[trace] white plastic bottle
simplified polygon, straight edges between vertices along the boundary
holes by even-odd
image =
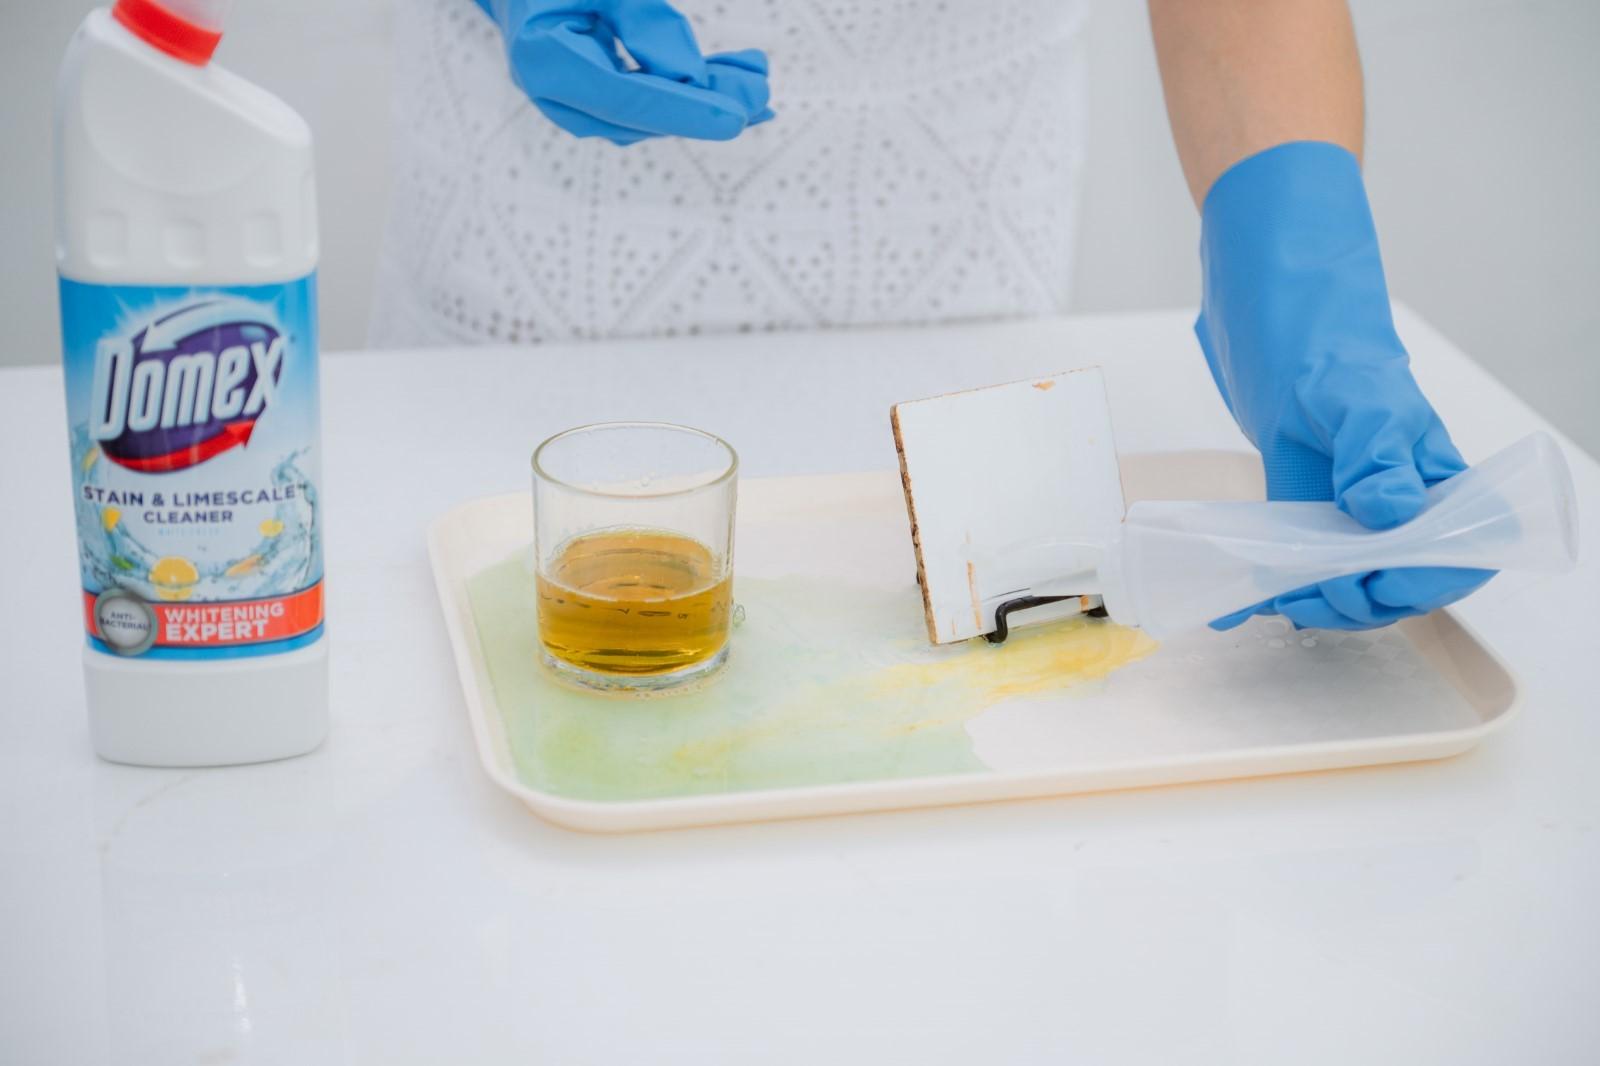
[[[324,635],[315,274],[318,245],[310,131],[301,118],[278,99],[210,63],[227,0],[117,0],[114,8],[92,11],[69,43],[59,79],[56,121],[57,251],[72,469],[88,644],[83,657],[93,745],[102,757],[119,762],[173,766],[253,762],[301,754],[319,745],[327,731],[327,641]]]

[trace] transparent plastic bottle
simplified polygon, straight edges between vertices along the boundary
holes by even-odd
[[[1011,547],[1012,564],[1058,575],[1021,584],[1033,595],[1057,596],[1099,593],[1111,618],[1163,639],[1293,590],[1344,575],[1401,567],[1450,567],[1561,573],[1577,565],[1579,538],[1575,487],[1559,444],[1545,432],[1534,433],[1459,474],[1428,489],[1425,506],[1411,521],[1386,531],[1368,530],[1329,502],[1137,501],[1106,543],[1048,540]]]
[[[318,244],[310,130],[300,117],[275,97],[209,62],[220,35],[227,0],[122,0],[89,14],[68,45],[58,84],[55,147],[57,247],[72,478],[80,548],[87,704],[95,749],[108,760],[152,765],[204,765],[262,761],[316,748],[327,732],[315,278]]]

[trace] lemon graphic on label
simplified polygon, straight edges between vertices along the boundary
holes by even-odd
[[[236,578],[244,576],[254,570],[261,560],[261,555],[258,553],[250,555],[228,567],[223,576],[229,578]]]
[[[170,556],[159,559],[149,570],[148,577],[160,598],[169,601],[187,600],[200,576],[195,564],[186,558]]]
[[[281,520],[274,518],[270,518],[262,521],[259,526],[259,531],[262,536],[267,537],[276,537],[282,533],[284,529],[284,524]]]
[[[103,527],[106,532],[110,532],[120,523],[121,513],[119,508],[107,506],[102,511],[102,521]]]

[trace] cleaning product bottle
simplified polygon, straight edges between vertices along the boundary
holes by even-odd
[[[111,761],[170,766],[253,762],[301,754],[319,745],[327,731],[327,642],[324,632],[315,271],[318,250],[311,139],[305,121],[277,98],[210,63],[228,0],[117,0],[113,8],[91,11],[68,45],[58,85],[55,149],[57,243],[64,369],[87,644],[84,659],[88,713],[96,752]]]

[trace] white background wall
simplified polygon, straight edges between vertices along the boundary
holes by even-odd
[[[1600,4],[1592,0],[1352,0],[1367,78],[1369,120],[1367,170],[1394,294],[1410,303],[1592,452],[1600,454],[1600,26]],[[325,348],[354,348],[363,344],[373,266],[383,221],[388,152],[389,4],[406,0],[237,0],[220,60],[281,95],[308,118],[318,138],[324,248],[321,289]],[[1197,300],[1196,223],[1168,136],[1144,6],[1139,0],[1098,0],[1091,44],[1095,92],[1076,307],[1088,311],[1191,305]],[[0,0],[0,142],[6,146],[0,187],[0,311],[6,318],[0,364],[52,361],[58,356],[49,180],[51,96],[60,51],[90,0]]]

